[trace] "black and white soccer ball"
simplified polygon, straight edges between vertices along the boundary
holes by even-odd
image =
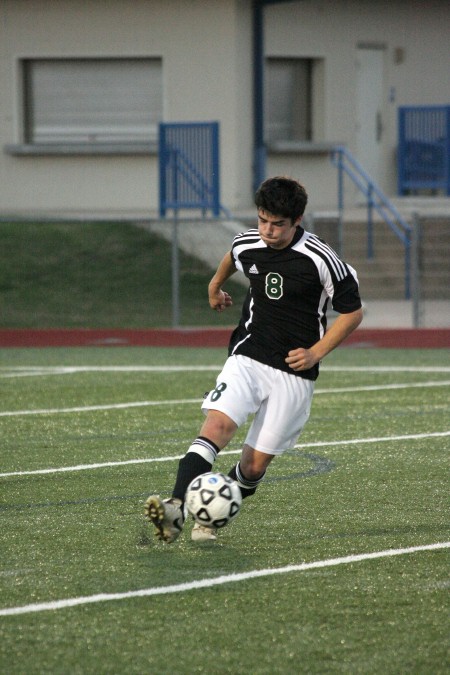
[[[230,477],[222,473],[209,472],[196,477],[188,486],[185,503],[188,511],[198,523],[206,527],[215,528],[222,528],[232,521],[239,512],[242,501],[241,491],[237,483]]]

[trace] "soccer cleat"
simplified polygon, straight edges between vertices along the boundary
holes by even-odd
[[[175,541],[182,531],[184,520],[180,501],[176,499],[167,499],[163,500],[157,495],[152,495],[145,501],[145,515],[155,528],[155,536],[159,539],[167,543],[171,543]]]
[[[191,533],[191,537],[192,541],[198,542],[215,541],[217,538],[217,529],[204,526],[196,522],[193,528]]]

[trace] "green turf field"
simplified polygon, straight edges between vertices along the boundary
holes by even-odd
[[[200,399],[213,382],[226,353],[218,349],[110,348],[0,350],[1,440],[0,672],[7,674],[189,674],[406,673],[438,675],[449,672],[449,543],[450,353],[445,350],[377,350],[341,348],[327,358],[317,385],[311,418],[297,447],[272,464],[266,481],[253,499],[246,500],[236,521],[220,532],[217,543],[193,544],[189,537],[190,523],[179,542],[169,546],[157,543],[143,519],[143,502],[150,491],[169,496],[179,455],[183,454],[201,424]],[[236,461],[244,429],[215,465],[225,472]]]

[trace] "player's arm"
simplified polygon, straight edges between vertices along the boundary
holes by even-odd
[[[222,290],[223,284],[237,271],[230,251],[225,254],[209,284],[208,289],[208,294],[210,307],[216,311],[221,312],[227,307],[232,305],[232,298],[228,293]]]
[[[306,370],[311,368],[334,349],[359,326],[363,317],[363,313],[362,309],[358,309],[352,312],[344,314],[339,314],[333,324],[323,337],[309,349],[305,349],[301,348],[289,351],[286,361],[293,370]]]

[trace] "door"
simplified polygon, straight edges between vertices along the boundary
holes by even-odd
[[[356,132],[356,138],[357,158],[362,165],[364,169],[377,184],[381,184],[381,155],[383,131],[382,109],[383,97],[383,64],[384,52],[382,48],[370,47],[360,47],[357,51]]]

